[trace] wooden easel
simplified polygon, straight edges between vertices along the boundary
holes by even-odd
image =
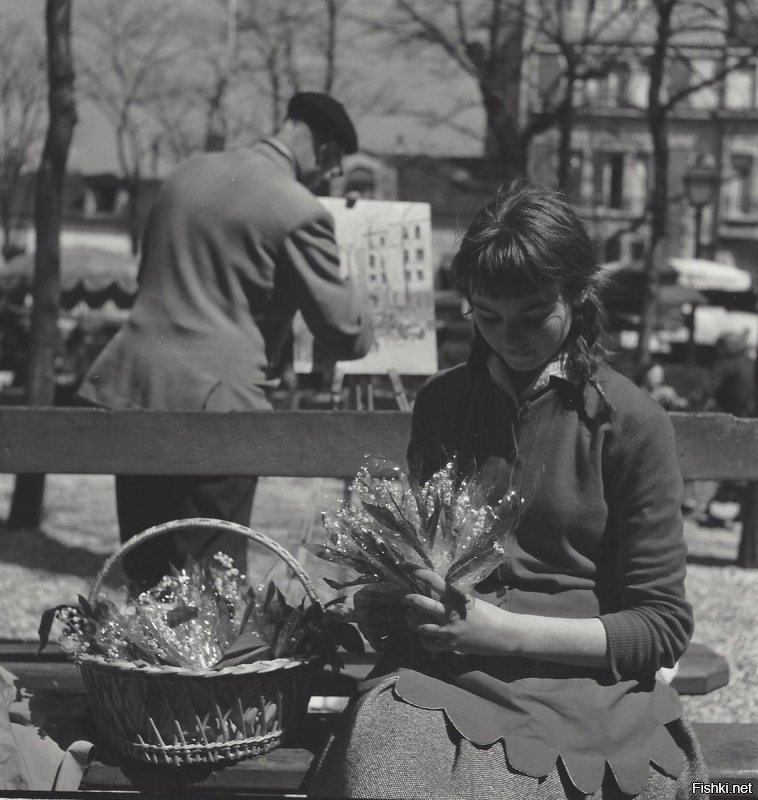
[[[347,409],[359,411],[366,410],[371,411],[375,410],[374,396],[375,381],[379,376],[345,374],[336,368],[331,386],[332,406],[335,411],[343,407],[343,392],[346,385],[348,392]],[[386,373],[391,385],[397,406],[400,411],[410,411],[410,404],[405,393],[400,376],[396,370],[391,369]]]

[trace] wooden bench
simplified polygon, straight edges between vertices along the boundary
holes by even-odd
[[[410,415],[405,412],[315,411],[241,412],[237,413],[118,411],[60,408],[29,408],[0,406],[0,473],[135,474],[248,474],[271,476],[353,478],[365,454],[374,452],[403,464],[410,426]],[[750,482],[740,559],[744,566],[758,566],[758,550],[755,532],[758,525],[758,421],[713,414],[672,414],[683,477],[692,480],[739,480]],[[197,778],[203,793],[241,793],[256,796],[251,784],[276,796],[297,790],[313,751],[296,743],[276,753]],[[758,725],[697,725],[714,780],[753,780],[758,788]],[[0,661],[39,691],[76,692],[78,676],[58,658],[34,659],[27,644],[19,644],[15,656],[10,642],[0,648]],[[683,660],[677,681],[680,692],[705,693],[728,681],[726,662],[707,648],[695,644]],[[117,764],[97,763],[89,771],[82,788],[138,791],[145,775]],[[354,660],[338,688],[348,694],[351,676],[359,679],[370,665]],[[160,781],[154,774],[149,785],[160,789]],[[334,685],[321,687],[324,692],[338,693]]]

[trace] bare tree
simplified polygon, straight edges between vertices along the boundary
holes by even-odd
[[[237,54],[238,9],[239,0],[226,0],[224,27],[224,45],[222,49],[221,57],[217,59],[212,91],[209,98],[207,116],[205,146],[205,151],[223,150],[226,146],[228,131],[228,120],[225,106],[228,87],[235,73]]]
[[[356,15],[367,28],[384,35],[392,48],[413,56],[415,62],[436,53],[438,76],[441,81],[464,77],[473,82],[479,94],[473,102],[468,91],[463,89],[445,103],[435,94],[436,109],[412,110],[400,103],[399,113],[412,115],[434,126],[442,125],[483,142],[483,156],[487,164],[486,172],[497,184],[526,176],[528,148],[535,137],[557,125],[561,129],[559,183],[564,185],[578,85],[589,77],[600,75],[617,58],[623,42],[639,16],[590,2],[582,13],[566,0],[517,0],[388,0]],[[546,48],[551,45],[555,55],[555,74],[542,85],[533,81],[528,67],[533,64],[532,56]],[[469,122],[475,108],[484,114],[484,131]]]
[[[281,123],[285,114],[287,101],[293,93],[303,90],[322,91],[328,93],[343,92],[346,82],[341,80],[340,58],[355,42],[352,31],[345,36],[340,35],[341,24],[345,19],[346,0],[244,0],[240,7],[240,45],[242,52],[241,67],[246,78],[254,84],[269,106],[269,128],[274,131]],[[367,92],[375,96],[373,86]]]
[[[158,132],[156,124],[150,113],[151,104],[168,90],[165,79],[174,64],[187,50],[187,42],[181,35],[181,10],[177,5],[161,0],[100,0],[83,8],[80,18],[81,36],[78,47],[81,64],[81,85],[83,96],[92,102],[105,114],[114,131],[118,164],[128,197],[129,230],[134,254],[138,252],[142,221],[140,217],[140,196],[142,181]]]
[[[527,7],[528,29],[533,32],[527,58],[533,54],[544,59],[548,51],[553,53],[553,72],[531,89],[530,115],[525,122],[524,138],[531,140],[535,128],[543,129],[554,126],[558,128],[558,161],[556,181],[558,188],[566,191],[576,113],[589,111],[582,90],[589,80],[605,78],[611,70],[623,65],[629,57],[629,42],[637,34],[646,16],[643,7],[626,8],[619,5],[589,2],[584,4],[561,0],[538,0]]]
[[[38,173],[35,201],[36,248],[31,329],[31,354],[28,374],[27,401],[28,405],[53,405],[55,386],[54,361],[58,338],[57,324],[60,295],[60,232],[62,220],[64,182],[69,149],[76,121],[73,60],[71,48],[71,0],[47,0],[45,17],[47,41],[49,123]],[[40,524],[45,475],[24,475],[17,478],[8,524],[13,527],[33,527]]]
[[[522,70],[526,25],[527,0],[480,0],[474,3],[463,0],[389,0],[362,10],[362,22],[374,31],[385,34],[391,47],[407,53],[413,51],[418,64],[425,58],[438,58],[439,75],[463,76],[471,80],[479,93],[474,104],[459,95],[446,106],[412,113],[432,124],[448,124],[462,134],[471,130],[467,122],[460,122],[475,106],[484,110],[484,157],[491,173],[500,181],[507,181],[524,175],[527,142],[523,127],[523,79]]]
[[[44,49],[40,40],[35,39],[26,24],[0,17],[0,62],[3,66],[0,76],[0,224],[3,236],[2,254],[7,259],[21,249],[15,239],[16,215],[24,200],[19,194],[22,173],[31,169],[38,156],[44,134],[45,98]]]
[[[375,108],[382,91],[375,74],[369,88],[355,75],[360,59],[350,57],[360,32],[344,26],[346,0],[217,0],[201,6],[184,7],[172,33],[177,55],[150,79],[150,91],[141,93],[132,110],[141,130],[144,154],[149,147],[153,162],[168,160],[175,163],[200,150],[216,150],[249,144],[261,135],[275,130],[283,119],[289,95],[301,89],[343,93],[341,97],[353,95],[359,100],[350,109]],[[139,27],[132,26],[129,33],[139,35]],[[132,47],[132,58],[142,51]],[[113,70],[113,65],[103,62],[103,68]]]
[[[652,179],[648,207],[650,238],[645,263],[645,288],[641,318],[637,359],[640,365],[647,363],[650,357],[650,338],[655,326],[656,301],[659,283],[658,272],[667,262],[668,250],[670,188],[669,183],[669,123],[671,114],[685,99],[706,88],[722,86],[729,74],[754,61],[758,48],[758,37],[752,36],[758,16],[753,0],[730,0],[726,3],[706,0],[649,0],[653,16],[654,35],[647,61],[650,79],[648,94],[647,116],[652,145]],[[709,76],[699,74],[690,56],[692,45],[705,38],[721,45],[723,53],[734,53],[731,57],[724,57]],[[677,67],[688,75],[680,88],[672,88],[666,79]]]

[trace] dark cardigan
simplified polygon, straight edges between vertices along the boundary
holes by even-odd
[[[610,764],[620,788],[629,793],[639,792],[647,779],[650,761],[671,777],[682,772],[682,755],[666,726],[682,716],[677,692],[654,679],[659,666],[672,666],[685,651],[693,629],[692,613],[684,592],[686,550],[681,519],[682,480],[677,459],[673,428],[661,406],[608,366],[601,365],[593,376],[596,386],[563,372],[552,374],[520,401],[492,378],[485,364],[472,361],[431,377],[417,394],[408,457],[411,475],[423,481],[455,455],[463,469],[474,467],[493,476],[511,472],[528,505],[521,523],[505,543],[508,561],[476,588],[485,599],[516,613],[568,618],[599,618],[608,632],[609,667],[596,669],[516,656],[483,656],[442,653],[431,668],[400,669],[394,691],[400,699],[421,708],[444,708],[447,718],[464,737],[485,746],[503,737],[511,767],[534,776],[540,776],[560,756],[576,786],[588,791],[597,786],[605,764]]]
[[[687,648],[693,627],[691,608],[684,596],[686,546],[683,540],[681,515],[682,481],[676,453],[673,428],[665,412],[639,388],[607,366],[601,366],[595,376],[611,408],[609,412],[596,389],[586,383],[553,376],[543,390],[516,406],[495,384],[486,369],[463,364],[429,378],[416,397],[408,459],[415,476],[426,479],[456,453],[461,462],[485,467],[502,460],[512,467],[529,507],[510,546],[509,561],[499,572],[498,604],[515,612],[564,617],[599,617],[607,630],[612,670],[616,678],[651,674],[661,666],[672,666]]]

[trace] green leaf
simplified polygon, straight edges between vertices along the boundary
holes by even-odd
[[[382,506],[380,506],[363,501],[362,504],[363,508],[375,519],[382,524],[391,529],[396,529],[397,521],[394,515],[389,510]]]
[[[370,575],[362,575],[352,580],[344,582],[339,582],[325,577],[324,580],[330,587],[338,591],[348,587],[357,586],[365,584],[377,583],[381,583],[384,579],[378,576]]]
[[[67,606],[58,606],[56,607],[47,609],[42,614],[38,631],[40,642],[38,653],[41,653],[49,641],[49,635],[58,610]]]
[[[195,606],[182,605],[174,608],[166,614],[166,623],[172,629],[183,623],[197,618],[200,610]]]
[[[334,635],[337,642],[340,645],[348,652],[352,654],[359,654],[361,655],[365,653],[365,646],[362,638],[354,626],[348,623],[342,623],[334,627]]]
[[[86,598],[81,595],[76,595],[81,609],[85,616],[91,619],[95,618],[95,614],[90,604]]]
[[[441,500],[437,497],[434,498],[434,508],[428,519],[427,533],[430,548],[433,548],[436,538],[438,525],[443,505]]]
[[[417,510],[420,521],[422,526],[427,529],[429,524],[428,517],[426,509],[426,505],[418,492],[414,492],[414,498],[416,502]]]

